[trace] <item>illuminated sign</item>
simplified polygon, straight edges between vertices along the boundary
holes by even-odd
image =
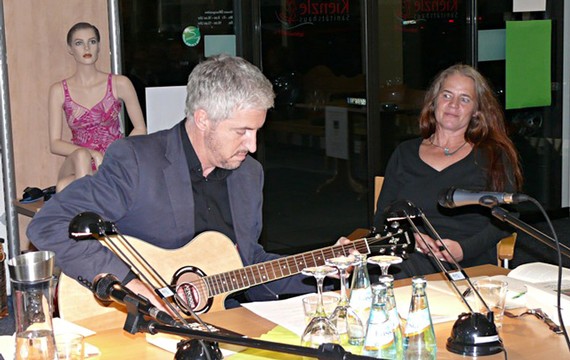
[[[457,18],[458,14],[458,0],[402,0],[402,18],[405,20],[416,19],[444,19]]]
[[[290,28],[306,25],[313,25],[317,23],[342,22],[346,22],[350,20],[350,0],[305,0],[301,1],[295,0],[287,0],[283,9],[278,13],[277,17],[280,22]]]

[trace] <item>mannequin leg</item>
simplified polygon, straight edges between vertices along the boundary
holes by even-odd
[[[56,192],[59,192],[72,182],[77,179],[87,175],[92,175],[93,172],[92,167],[92,158],[89,151],[85,148],[81,148],[70,154],[65,160],[59,172],[58,179],[56,186]]]

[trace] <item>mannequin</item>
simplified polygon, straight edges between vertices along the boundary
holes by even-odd
[[[134,128],[129,135],[139,135],[146,134],[146,127],[142,111],[133,85],[127,77],[103,72],[97,69],[96,65],[100,49],[100,35],[98,29],[91,24],[82,22],[74,25],[67,34],[68,52],[74,57],[76,64],[76,71],[71,77],[55,83],[49,89],[49,123],[50,151],[54,154],[64,156],[65,160],[59,172],[56,187],[58,193],[73,181],[84,176],[93,174],[101,163],[107,147],[114,141],[123,137],[120,128],[119,115],[123,101]],[[62,139],[62,130],[65,123],[72,130],[72,140],[68,141]]]

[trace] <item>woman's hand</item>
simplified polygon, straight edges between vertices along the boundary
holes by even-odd
[[[352,243],[353,242],[349,239],[343,236],[344,237],[340,237],[334,245],[335,246],[344,245],[348,245]],[[350,255],[359,254],[359,252],[355,249],[350,249],[349,252]],[[346,270],[348,275],[349,274],[353,271],[354,268],[355,267],[351,266]],[[338,273],[333,274],[335,275],[331,275],[328,277],[339,279],[340,277]]]
[[[446,251],[444,247],[440,242],[435,240],[429,236],[422,233],[420,239],[420,234],[415,233],[416,247],[419,251],[431,257],[431,254],[427,248],[426,248],[426,244],[430,247],[433,252],[433,256],[437,257],[440,260],[448,262],[453,262],[453,260],[449,252],[450,252],[453,256],[457,262],[463,261],[463,250],[458,242],[450,239],[442,239],[445,245],[449,251]],[[421,239],[425,240],[425,245],[423,240]]]

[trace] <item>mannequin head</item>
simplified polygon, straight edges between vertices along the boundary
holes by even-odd
[[[69,30],[67,35],[68,51],[75,59],[79,63],[87,65],[93,65],[98,59],[100,47],[100,34],[97,28],[91,24],[82,22],[76,24]]]
[[[68,46],[72,45],[73,36],[77,30],[91,29],[95,33],[95,37],[98,43],[99,41],[100,43],[100,34],[98,28],[93,25],[89,23],[84,22],[80,22],[78,23],[77,23],[71,27],[67,34],[67,42]]]

